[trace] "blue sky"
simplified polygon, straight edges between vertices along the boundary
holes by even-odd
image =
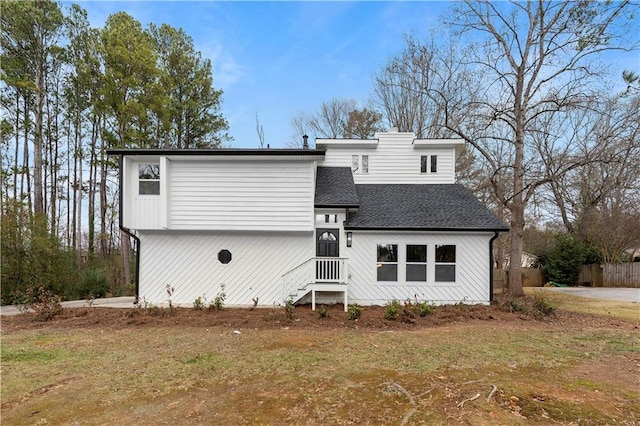
[[[353,98],[365,105],[372,94],[372,75],[403,48],[405,33],[423,38],[437,21],[439,14],[448,6],[448,2],[286,2],[138,1],[134,2],[98,1],[82,1],[78,4],[86,9],[92,26],[101,28],[110,14],[125,10],[145,27],[150,23],[165,23],[182,29],[193,38],[196,49],[212,61],[214,72],[214,87],[224,91],[222,113],[229,121],[233,147],[258,147],[255,118],[257,113],[264,131],[265,141],[273,147],[285,147],[293,132],[289,121],[299,112],[312,113],[324,102],[336,98]]]

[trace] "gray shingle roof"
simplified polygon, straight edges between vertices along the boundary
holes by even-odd
[[[417,229],[440,230],[473,230],[508,231],[507,227],[499,220],[468,190],[460,184],[415,184],[411,185],[389,184],[370,184],[366,185],[356,185],[357,193],[360,203],[358,211],[351,214],[349,221],[345,225],[345,229]]]
[[[359,203],[358,196],[350,167],[317,167],[316,185],[315,192],[315,207],[358,207]]]

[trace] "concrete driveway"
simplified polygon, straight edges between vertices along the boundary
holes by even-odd
[[[127,308],[132,308],[136,306],[133,303],[135,299],[134,297],[117,297],[115,298],[104,298],[94,299],[93,306],[100,307]],[[62,307],[67,308],[88,307],[90,303],[86,300],[78,300],[74,301],[68,301],[62,302]],[[21,312],[14,306],[2,306],[0,309],[0,315],[15,315]]]
[[[546,290],[577,296],[601,299],[627,302],[640,303],[640,288],[602,288],[580,287],[545,287]]]

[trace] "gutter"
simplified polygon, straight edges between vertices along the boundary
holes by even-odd
[[[493,242],[499,237],[499,232],[495,232],[493,237],[489,240],[489,258],[490,268],[489,272],[490,272],[489,278],[490,284],[490,294],[489,301],[492,302],[493,300],[494,286],[494,282],[493,251]]]
[[[123,179],[124,181],[123,172],[123,154],[119,154],[119,229],[130,237],[135,240],[135,251],[136,255],[135,262],[135,294],[134,305],[139,304],[139,281],[140,259],[140,248],[141,242],[138,236],[132,233],[130,229],[123,226]]]

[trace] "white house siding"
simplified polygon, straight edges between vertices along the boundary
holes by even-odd
[[[469,234],[421,232],[410,233],[404,232],[373,232],[353,231],[353,246],[347,249],[346,254],[349,258],[349,301],[366,305],[382,305],[393,299],[399,300],[414,299],[414,294],[419,299],[439,304],[450,303],[488,303],[490,299],[489,290],[490,267],[488,246],[493,233],[477,233]],[[405,282],[405,256],[406,244],[420,244],[427,245],[427,283]],[[435,245],[451,244],[456,245],[456,283],[434,283],[434,271]],[[377,282],[377,244],[399,244],[398,282]]]
[[[314,163],[298,161],[284,162],[279,163],[254,161],[225,161],[221,159],[208,161],[172,161],[170,189],[171,194],[169,220],[171,229],[222,230],[308,231],[313,230]]]
[[[132,229],[160,229],[166,225],[166,220],[163,224],[163,208],[166,208],[166,193],[161,191],[161,195],[139,195],[138,168],[140,164],[156,163],[160,164],[161,183],[167,179],[166,175],[168,171],[165,160],[161,162],[159,157],[152,157],[142,161],[136,161],[125,158],[123,174],[127,177],[124,181],[124,188],[123,193],[125,201],[123,207],[123,226]]]
[[[203,296],[210,302],[221,289],[221,284],[225,285],[226,305],[252,305],[252,299],[258,297],[260,305],[270,305],[283,302],[281,275],[314,256],[313,232],[268,233],[264,232],[195,232],[171,231],[167,232],[141,232],[140,287],[139,297],[154,304],[168,303],[167,284],[175,288],[171,302],[191,306],[196,297]],[[232,253],[231,263],[223,264],[218,261],[218,253],[225,249]]]
[[[455,183],[455,148],[431,148],[421,147],[415,150],[412,143],[414,137],[413,133],[378,133],[379,141],[376,147],[351,147],[347,144],[343,146],[337,146],[330,144],[326,147],[325,159],[317,164],[321,166],[330,167],[351,167],[353,155],[369,155],[368,173],[362,173],[361,169],[354,173],[354,183],[359,184],[420,184],[431,183],[435,184],[448,183]],[[420,173],[421,167],[421,159],[422,155],[437,155],[437,173]],[[324,148],[322,141],[318,141],[318,148]]]

